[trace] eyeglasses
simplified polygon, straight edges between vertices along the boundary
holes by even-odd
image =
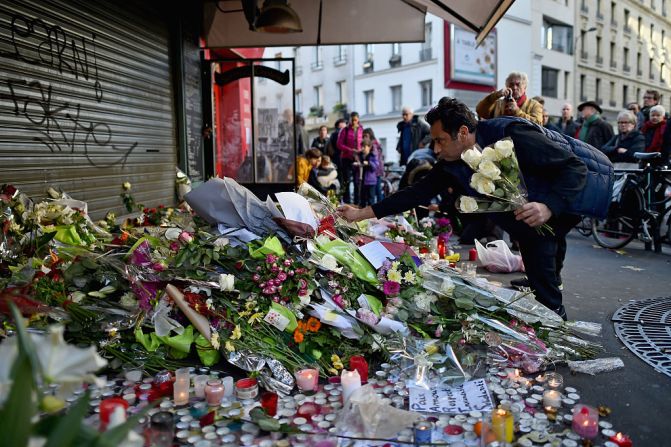
[[[633,122],[629,121],[618,121],[617,124],[619,125],[623,125],[634,124]]]

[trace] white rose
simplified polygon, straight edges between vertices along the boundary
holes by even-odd
[[[219,277],[219,281],[220,289],[223,291],[233,291],[234,289],[234,284],[235,278],[233,275],[229,274],[220,274]]]
[[[474,170],[476,170],[482,158],[482,154],[476,148],[472,148],[465,151],[461,154],[461,159],[465,162]]]
[[[326,269],[332,271],[338,269],[338,264],[336,259],[333,255],[329,254],[325,254],[322,258],[320,264]]]
[[[462,196],[460,199],[459,204],[460,210],[465,213],[471,213],[477,211],[478,207],[477,202],[474,198],[466,196]]]
[[[492,180],[496,180],[500,179],[500,175],[501,171],[496,165],[495,163],[489,160],[483,160],[480,164],[477,171],[484,176]]]
[[[513,142],[510,140],[502,140],[495,143],[494,148],[500,159],[507,158],[513,154],[514,146]]]
[[[495,189],[495,185],[490,179],[479,173],[474,173],[471,179],[470,186],[474,189],[481,194],[492,194]]]
[[[494,148],[493,148],[489,146],[483,150],[482,155],[482,160],[498,161],[499,159],[499,155]]]
[[[176,241],[179,237],[182,231],[180,228],[173,227],[168,229],[167,229],[165,233],[165,238],[170,241]]]
[[[455,285],[453,281],[449,278],[444,278],[442,283],[441,286],[441,293],[442,293],[447,296],[451,296],[455,288]]]

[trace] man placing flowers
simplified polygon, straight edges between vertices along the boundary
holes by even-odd
[[[580,219],[580,215],[605,216],[610,202],[613,180],[613,166],[600,151],[577,140],[543,128],[526,120],[515,117],[502,117],[478,122],[466,105],[455,99],[444,97],[426,116],[439,160],[422,180],[376,204],[362,209],[344,206],[339,209],[340,214],[349,221],[392,215],[412,208],[427,201],[448,187],[454,188],[457,196],[486,197],[478,190],[485,191],[488,184],[482,179],[473,181],[474,171],[462,158],[462,153],[476,146],[487,147],[508,136],[512,141],[517,160],[528,191],[528,201],[513,211],[492,213],[488,216],[518,241],[528,277],[537,300],[564,318],[566,314],[562,301],[562,294],[559,288],[561,271],[566,251],[566,234]],[[547,224],[553,231],[536,232],[536,228]]]

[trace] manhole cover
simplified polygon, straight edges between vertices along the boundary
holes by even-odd
[[[643,300],[632,302],[617,310],[612,318],[617,336],[627,347],[645,362],[657,370],[671,377],[671,297],[663,297]]]

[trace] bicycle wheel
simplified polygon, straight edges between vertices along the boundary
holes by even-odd
[[[602,247],[612,249],[618,249],[624,247],[636,237],[641,223],[640,214],[642,207],[643,199],[639,190],[631,188],[623,192],[619,201],[612,202],[609,208],[608,214],[605,219],[592,219],[592,234],[596,242]]]

